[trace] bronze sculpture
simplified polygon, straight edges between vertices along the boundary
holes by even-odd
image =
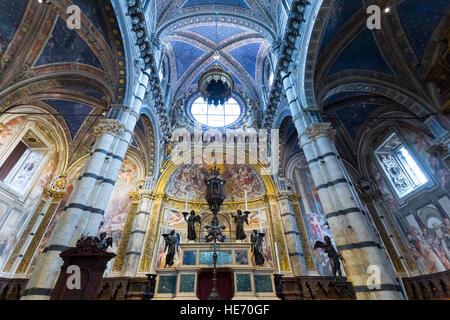
[[[196,216],[195,212],[193,209],[190,213],[189,218],[187,218],[188,214],[187,212],[183,212],[183,215],[185,219],[188,224],[188,230],[187,239],[190,241],[195,241],[197,238],[195,227],[196,222],[197,223],[199,224],[201,223],[201,219],[200,216]]]
[[[106,237],[108,233],[104,232],[99,235],[99,239],[100,241],[98,247],[103,250],[107,250],[108,248],[109,247],[113,248],[112,247],[113,242],[112,237]]]
[[[332,267],[332,271],[335,278],[339,273],[339,277],[342,278],[342,273],[340,265],[340,261],[341,257],[333,246],[331,242],[331,239],[327,236],[325,236],[324,239],[325,242],[317,241],[316,242],[314,246],[314,250],[319,248],[323,250],[328,256]]]
[[[251,236],[251,242],[252,246],[251,249],[255,259],[255,264],[258,266],[264,266],[265,260],[265,259],[263,255],[263,240],[265,236],[266,235],[264,233],[260,233],[259,234],[257,230],[253,230],[253,232]]]
[[[165,243],[166,261],[165,266],[167,266],[171,267],[174,265],[174,261],[175,253],[179,251],[180,237],[180,236],[175,230],[171,230],[170,234],[163,234],[162,236],[164,237]]]
[[[244,215],[243,215],[241,210],[237,210],[237,217],[232,214],[230,215],[234,218],[236,225],[236,240],[242,240],[246,239],[246,236],[244,228],[244,223],[248,223],[246,224],[249,225],[248,220],[248,216],[250,212],[246,211],[245,211]]]

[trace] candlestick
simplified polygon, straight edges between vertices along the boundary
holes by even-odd
[[[247,191],[244,187],[245,199],[245,210],[248,211],[248,207],[247,196]]]
[[[259,217],[260,229],[260,233],[263,233],[262,221],[262,217],[261,210],[258,210]]]
[[[169,229],[168,222],[168,216],[166,212],[164,220],[165,231],[165,234],[169,233],[168,232],[168,227]]]
[[[185,211],[189,210],[188,209],[188,198],[189,194],[187,191],[186,193],[185,207]]]
[[[276,256],[278,268],[278,274],[281,274],[280,264],[279,255],[278,247],[277,242],[275,242],[275,246]]]

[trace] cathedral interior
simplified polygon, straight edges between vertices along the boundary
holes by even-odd
[[[216,289],[221,300],[433,300],[450,298],[450,2],[445,0],[0,0],[0,300],[37,300],[86,298],[89,290],[91,300],[207,300]],[[81,275],[89,274],[89,280],[81,279],[81,289],[65,290],[61,282],[68,271],[68,261],[80,261]],[[80,257],[90,245],[92,264]]]

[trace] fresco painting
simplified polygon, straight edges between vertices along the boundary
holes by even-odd
[[[22,128],[25,123],[25,117],[21,116],[22,117],[17,117],[11,120],[5,124],[0,128],[0,153],[2,153],[4,149],[8,147],[8,146],[14,138],[19,132]]]
[[[181,212],[171,209],[165,209],[164,211],[161,229],[161,234],[170,233],[173,229],[179,234],[182,244],[187,238],[187,225]],[[165,258],[165,242],[162,236],[158,239],[159,243],[157,249],[157,255],[155,268],[164,268],[166,263]],[[182,263],[182,259],[183,255],[181,248],[176,252],[174,258],[174,267],[178,267]]]
[[[129,211],[131,203],[129,193],[134,191],[136,186],[138,175],[138,169],[131,157],[125,157],[112,193],[110,201],[105,211],[104,219],[98,233],[105,232],[113,238],[112,252],[116,253],[119,245],[120,239],[126,220],[127,215]]]
[[[253,168],[247,165],[222,165],[221,175],[228,181],[225,187],[226,201],[241,201],[245,199],[245,188],[247,191],[247,197],[249,200],[258,198],[264,195],[265,191],[264,185],[259,175]],[[178,168],[170,178],[166,187],[166,192],[169,196],[180,199],[185,199],[187,195],[190,200],[205,201],[206,187],[203,180],[209,176],[209,166],[205,164],[203,165],[183,165]]]
[[[301,183],[300,189],[302,190],[302,195],[301,199],[304,209],[303,215],[308,235],[310,247],[313,248],[316,241],[323,241],[324,237],[327,236],[331,238],[333,245],[335,245],[334,240],[329,227],[320,201],[319,196],[307,164],[306,158],[302,155],[300,166],[301,168],[299,172],[300,174],[298,183]],[[320,275],[327,276],[332,275],[332,268],[328,256],[321,250],[312,250],[313,257],[317,271]]]
[[[428,274],[446,271],[450,269],[450,223],[448,217],[443,219],[436,218],[429,225],[425,225],[419,221],[412,215],[407,217],[409,231],[407,235],[408,243],[407,247],[410,254],[416,263],[421,274]]]

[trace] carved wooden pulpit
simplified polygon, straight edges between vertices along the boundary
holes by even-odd
[[[51,300],[93,300],[97,299],[97,295],[101,289],[103,279],[103,275],[109,260],[113,259],[116,255],[108,252],[100,248],[100,239],[92,237],[84,237],[77,242],[76,247],[63,251],[60,255],[64,262],[61,268],[61,272],[52,293]]]

